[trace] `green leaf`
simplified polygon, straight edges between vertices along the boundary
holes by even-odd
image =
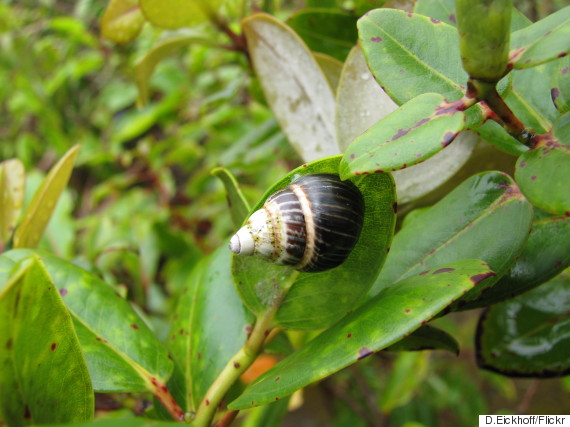
[[[140,9],[138,0],[110,0],[101,20],[101,36],[109,40],[118,43],[126,43],[135,39],[142,29],[144,22],[144,17]]]
[[[451,26],[424,16],[391,9],[381,9],[370,12],[358,21],[359,35],[365,56],[372,72],[379,83],[396,103],[401,105],[421,94],[433,92],[441,94],[446,100],[455,100],[462,97],[468,77],[461,64],[459,49],[459,42],[456,29]],[[479,107],[468,110],[474,115]],[[401,84],[404,79],[407,84]]]
[[[253,408],[248,412],[246,417],[240,427],[258,427],[277,426],[282,425],[283,418],[287,415],[288,411],[289,398],[285,398],[259,407]]]
[[[301,37],[311,50],[327,54],[339,60],[344,61],[348,53],[358,39],[358,33],[356,28],[357,16],[326,9],[304,9],[295,13],[287,20],[287,24]]]
[[[455,0],[419,0],[415,5],[414,12],[420,14],[428,16],[451,25],[456,25]],[[515,31],[528,26],[531,22],[521,13],[517,9],[513,8],[512,10],[511,25],[511,31]]]
[[[525,126],[533,128],[538,133],[543,133],[549,131],[552,127],[552,123],[558,118],[559,114],[554,105],[551,98],[551,86],[553,78],[556,73],[556,67],[557,63],[552,62],[525,70],[518,70],[512,73],[512,84],[504,99],[507,104],[515,113],[518,119],[523,122]]]
[[[562,57],[570,53],[570,6],[566,7],[527,27],[514,32],[511,37],[511,44],[510,61],[515,69],[520,69],[533,67]]]
[[[334,94],[328,83],[326,78],[310,50],[293,30],[275,18],[268,15],[256,14],[243,20],[242,24],[253,66],[263,88],[264,94],[280,125],[294,148],[305,161],[310,161],[339,153],[334,128],[335,101]]]
[[[16,159],[11,159],[0,163],[0,246],[8,241],[12,234],[17,221],[21,212],[24,200],[25,178],[25,171],[22,162]]]
[[[362,193],[366,208],[363,228],[358,242],[348,259],[339,267],[319,273],[300,273],[275,316],[279,325],[293,329],[316,329],[328,326],[351,310],[356,302],[367,292],[381,268],[390,244],[395,222],[395,195],[393,181],[389,174],[376,174],[358,177],[352,180]],[[260,259],[235,255],[233,259],[232,270],[241,298],[254,313],[263,313],[280,293],[279,284],[289,280],[288,268],[271,264]],[[267,191],[257,205],[253,207],[252,212],[260,208],[268,197],[276,191],[289,185],[292,180],[303,175],[318,173],[337,173],[340,155],[304,165],[294,170]]]
[[[525,196],[536,206],[541,209],[556,215],[568,215],[570,211],[570,194],[567,183],[570,179],[570,139],[570,113],[566,113],[555,124],[551,134],[547,134],[535,148],[526,152],[519,157],[516,167],[515,178]]]
[[[570,343],[570,338],[567,332],[570,327],[570,313],[567,308],[570,297],[570,277],[568,273],[564,273],[549,282],[533,290],[508,301],[492,306],[483,313],[479,322],[476,341],[478,363],[480,367],[506,375],[522,377],[552,377],[568,375],[570,371],[570,354],[568,350]]]
[[[487,120],[482,126],[478,127],[474,130],[481,138],[493,145],[498,149],[506,153],[516,156],[518,156],[528,150],[528,147],[523,144],[507,133],[507,131],[498,123],[492,120]]]
[[[439,349],[449,351],[458,355],[459,353],[459,344],[453,337],[446,332],[442,330],[425,324],[408,336],[386,348],[387,351],[415,351],[432,349],[431,350]]]
[[[202,259],[192,272],[187,285],[179,297],[175,311],[168,342],[174,356],[182,365],[188,394],[188,402],[192,402],[188,410],[195,410],[211,384],[234,354],[243,346],[247,337],[247,326],[252,323],[253,318],[242,304],[234,287],[230,269],[231,253],[225,245],[206,258]]]
[[[367,173],[376,173],[404,169],[433,156],[452,142],[464,126],[465,114],[446,102],[440,94],[423,94],[408,102],[373,126],[367,131],[355,139],[346,150],[339,169],[341,178],[344,179]]]
[[[418,390],[428,373],[428,354],[424,353],[412,353],[408,352],[399,354],[395,361],[387,383],[386,388],[381,396],[380,403],[380,408],[383,414],[389,414],[396,408],[407,404]],[[409,374],[413,371],[413,375]]]
[[[570,266],[570,217],[554,217],[535,210],[535,217],[532,223],[530,235],[514,265],[510,269],[497,283],[482,296],[480,301],[481,305],[486,305],[510,298],[530,290],[554,277]]]
[[[196,0],[139,0],[140,7],[146,19],[152,24],[158,27],[166,29],[175,29],[183,27],[191,27],[214,19],[217,10],[224,0],[211,0],[207,2]]]
[[[138,102],[140,106],[148,105],[150,89],[150,79],[158,63],[163,59],[194,43],[209,44],[212,43],[201,37],[194,35],[177,35],[160,42],[154,46],[137,62],[134,68],[134,78],[139,91],[139,95]]]
[[[274,401],[292,393],[296,390],[325,377],[363,358],[392,344],[419,327],[480,281],[480,277],[492,274],[487,265],[478,260],[466,260],[429,270],[423,275],[417,275],[409,278],[395,286],[385,289],[379,294],[326,330],[303,347],[282,361],[251,384],[238,399],[229,404],[230,409],[243,409]]]
[[[22,220],[17,229],[14,235],[14,248],[32,248],[36,247],[51,217],[52,213],[61,194],[65,188],[71,175],[73,168],[80,146],[75,144],[52,168],[35,194],[31,202],[27,207]]]
[[[337,93],[337,108],[336,112],[337,134],[340,148],[344,151],[350,142],[397,108],[396,104],[391,100],[374,79],[368,68],[361,50],[357,44],[350,53],[345,63]],[[395,171],[393,175],[396,185],[399,203],[406,203],[416,199],[430,192],[444,183],[456,173],[466,162],[473,150],[477,138],[469,132],[459,133],[454,143],[427,160],[410,168]]]
[[[559,112],[563,114],[570,112],[570,57],[566,57],[556,62],[558,66],[554,76],[553,86],[551,91],[552,99]]]
[[[236,180],[229,170],[222,168],[215,168],[210,172],[222,181],[226,191],[226,196],[233,224],[236,228],[240,227],[247,217],[250,210],[249,204],[242,193]]]
[[[2,349],[5,353],[4,362],[8,361],[16,377],[11,382],[17,382],[17,388],[10,387],[13,394],[20,394],[23,403],[18,402],[16,407],[20,410],[19,414],[9,414],[14,408],[3,408],[5,413],[15,416],[14,420],[7,419],[12,425],[23,425],[26,417],[39,424],[46,423],[84,421],[92,419],[94,414],[94,395],[86,365],[73,325],[71,317],[63,303],[48,273],[39,258],[33,256],[20,262],[15,268],[5,291],[1,296],[3,302],[11,300],[14,304],[9,309],[10,317],[8,342],[2,344]],[[22,403],[27,410],[22,411]]]
[[[68,262],[48,254],[41,254],[42,259],[72,317],[74,326],[82,348],[92,380],[94,390],[105,392],[122,392],[149,391],[157,394],[157,389],[164,385],[173,368],[172,363],[165,348],[158,340],[154,334],[132,308],[114,289],[92,274]],[[11,250],[1,256],[14,261],[20,260],[34,252],[28,250]]]
[[[466,297],[473,299],[486,288],[490,286],[511,267],[516,257],[521,251],[529,233],[533,215],[532,207],[519,191],[516,185],[508,175],[500,172],[486,172],[469,178],[436,204],[422,214],[407,222],[395,237],[387,261],[369,295],[375,295],[384,288],[389,287],[401,280],[443,263],[448,263],[467,258],[475,258],[485,260],[498,275],[489,278]],[[463,299],[454,308],[462,304],[463,309],[469,307]]]

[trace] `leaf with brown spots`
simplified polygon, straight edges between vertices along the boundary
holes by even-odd
[[[290,394],[296,390],[328,376],[366,356],[383,349],[396,342],[417,329],[447,306],[474,286],[471,276],[488,273],[491,269],[479,260],[464,260],[451,264],[435,268],[426,274],[413,276],[390,288],[385,289],[379,294],[346,316],[256,380],[245,390],[243,394],[229,405],[230,409],[243,409],[264,404]],[[439,268],[453,268],[454,270],[444,274],[432,274]]]
[[[3,391],[0,395],[0,422],[4,421],[9,425],[23,425],[26,411],[33,423],[42,424],[65,423],[87,421],[94,417],[94,396],[89,373],[71,317],[43,263],[37,256],[33,255],[15,264],[5,289],[0,295],[0,305],[2,337],[10,340],[0,344],[0,359],[3,363],[0,378],[0,385]]]
[[[364,133],[354,139],[346,150],[339,169],[342,180],[367,173],[388,172],[403,169],[421,162],[433,156],[450,144],[464,127],[465,121],[465,113],[455,104],[446,102],[442,95],[430,93],[418,96],[376,123]]]

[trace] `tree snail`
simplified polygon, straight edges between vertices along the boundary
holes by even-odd
[[[231,238],[229,246],[231,251],[237,254],[258,256],[279,265],[289,265],[300,271],[309,272],[317,272],[327,270],[338,266],[344,262],[358,241],[364,218],[364,203],[361,193],[351,181],[341,181],[337,175],[329,174],[315,174],[301,177],[284,189],[276,192],[268,198],[262,208],[252,214],[246,224]]]

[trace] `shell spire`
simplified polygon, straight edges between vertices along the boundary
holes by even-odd
[[[239,255],[251,255],[261,257],[279,265],[290,265],[301,271],[323,271],[340,265],[349,255],[358,240],[363,223],[364,213],[364,205],[362,196],[356,186],[348,181],[341,181],[337,175],[329,174],[304,175],[284,189],[277,192],[268,198],[262,208],[252,214],[245,225],[230,240],[230,250]]]

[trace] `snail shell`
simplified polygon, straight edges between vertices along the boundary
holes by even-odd
[[[261,257],[279,265],[289,265],[298,270],[308,272],[317,272],[333,268],[343,263],[357,243],[363,223],[364,213],[364,203],[361,193],[351,181],[341,181],[337,175],[329,174],[315,174],[301,177],[284,189],[277,192],[268,198],[262,208],[252,214],[247,223],[232,238],[229,246],[231,251],[240,255],[251,255]]]

